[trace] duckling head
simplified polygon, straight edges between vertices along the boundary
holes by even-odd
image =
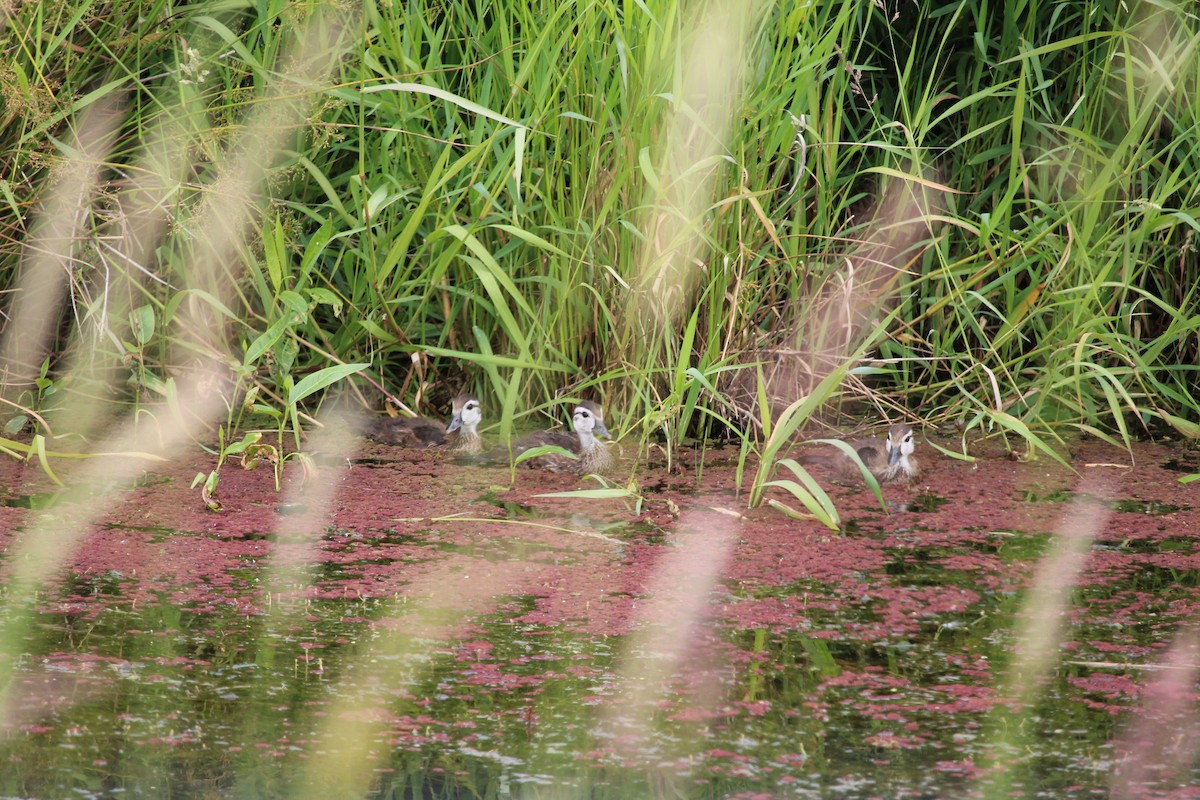
[[[604,423],[603,410],[593,402],[585,400],[580,402],[575,408],[573,414],[573,427],[582,440],[592,436],[600,436],[612,438]]]
[[[913,431],[909,425],[903,423],[890,426],[886,444],[889,465],[894,465],[902,462],[906,462],[915,449],[915,441]]]
[[[456,396],[452,403],[453,417],[447,429],[447,433],[456,431],[461,428],[468,434],[474,433],[482,418],[482,413],[480,401],[475,396],[468,394]]]

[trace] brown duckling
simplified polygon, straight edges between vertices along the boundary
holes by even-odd
[[[573,412],[573,424],[574,434],[554,431],[544,431],[527,435],[514,442],[512,453],[514,457],[534,447],[549,445],[558,446],[576,455],[577,459],[571,459],[559,454],[547,454],[535,457],[526,462],[532,467],[555,472],[574,472],[585,474],[604,472],[612,466],[613,456],[608,446],[597,440],[597,436],[612,438],[604,423],[603,410],[597,404],[586,400],[577,404]]]
[[[477,430],[482,418],[480,401],[474,395],[462,394],[452,400],[452,420],[448,425],[427,417],[405,418],[384,418],[374,421],[366,433],[369,438],[390,445],[419,449],[441,447],[460,453],[476,454],[482,451],[482,440]]]
[[[854,449],[863,463],[879,483],[903,482],[908,483],[916,480],[920,474],[919,463],[914,455],[915,443],[914,433],[910,425],[903,423],[891,425],[884,441],[873,439],[857,440],[849,443]],[[861,476],[860,468],[844,453],[840,451],[835,456],[807,455],[799,457],[800,464],[822,464],[832,467],[846,477]]]

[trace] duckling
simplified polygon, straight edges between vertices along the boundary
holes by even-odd
[[[899,423],[889,427],[887,438],[883,442],[873,439],[857,440],[850,443],[863,463],[879,483],[903,482],[908,484],[920,477],[919,463],[913,454],[915,447],[914,432],[909,424]],[[857,465],[840,450],[835,456],[805,455],[799,458],[800,463],[829,465],[845,476],[857,476],[861,474]]]
[[[547,454],[532,458],[527,463],[533,467],[555,472],[571,471],[586,474],[603,472],[612,466],[613,457],[609,447],[597,440],[597,436],[612,438],[604,423],[603,410],[597,404],[585,400],[576,405],[573,412],[573,423],[574,435],[565,432],[543,431],[525,436],[514,443],[512,452],[514,456],[538,446],[555,445],[575,454],[577,459],[570,459],[559,454]]]
[[[384,418],[374,421],[366,433],[369,438],[387,444],[418,449],[441,447],[460,453],[477,454],[482,451],[482,440],[477,429],[482,417],[480,401],[474,395],[464,394],[454,398],[452,405],[453,418],[448,425],[427,417],[405,418]]]

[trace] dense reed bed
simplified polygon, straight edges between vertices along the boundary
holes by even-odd
[[[299,423],[351,369],[324,372],[331,364],[368,365],[347,384],[363,407],[381,408],[387,395],[436,412],[457,391],[480,393],[501,435],[566,395],[602,398],[631,442],[671,442],[719,432],[760,441],[790,403],[788,435],[829,399],[867,399],[894,419],[909,415],[1046,442],[1066,428],[1126,440],[1145,426],[1197,434],[1197,170],[1197,21],[1191,5],[908,3],[457,2],[179,5],[167,2],[23,4],[6,12],[4,38],[0,282],[9,289],[5,333],[11,427],[49,425],[66,389],[137,407],[173,397],[179,372],[212,363],[230,437],[257,415]],[[37,323],[20,321],[33,263],[52,254],[60,281]],[[291,73],[297,31],[315,21],[326,33],[307,58],[330,62]],[[293,384],[319,373],[299,397]]]

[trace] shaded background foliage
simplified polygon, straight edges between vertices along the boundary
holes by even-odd
[[[1197,18],[1190,4],[781,2],[745,5],[743,62],[718,159],[684,164],[662,144],[673,119],[700,113],[685,98],[681,69],[691,34],[723,5],[715,2],[427,2],[335,5],[350,41],[331,85],[296,88],[311,98],[307,122],[279,155],[251,243],[223,273],[235,296],[211,333],[211,352],[232,351],[231,407],[247,393],[279,403],[283,382],[337,360],[368,362],[379,386],[435,413],[460,389],[479,392],[504,433],[525,414],[548,410],[559,396],[593,396],[608,402],[624,428],[674,440],[728,424],[738,429],[806,393],[840,360],[861,351],[842,385],[843,397],[866,397],[893,417],[907,412],[1024,433],[1066,425],[1128,438],[1142,423],[1197,434],[1197,175]],[[122,117],[80,242],[54,354],[80,341],[99,374],[129,381],[122,403],[163,395],[182,346],[177,323],[199,201],[223,190],[211,168],[257,105],[295,27],[319,9],[305,2],[181,4],[166,2],[25,4],[7,11],[4,32],[0,285],[16,287],[35,206],[68,151],[69,132],[86,108],[119,97]],[[180,138],[188,160],[169,201],[169,231],[138,266],[112,259],[103,242],[123,229],[122,201],[158,130]],[[692,170],[706,177],[701,217],[672,229],[676,190]],[[53,357],[36,385],[9,386],[19,409],[37,409],[56,375]],[[690,280],[654,288],[687,240],[701,245],[682,265]],[[105,316],[112,291],[130,293],[127,331]],[[378,388],[360,379],[354,389],[366,406],[383,405]],[[675,316],[645,315],[644,298],[655,292]],[[890,196],[904,198],[906,212],[889,211]]]

